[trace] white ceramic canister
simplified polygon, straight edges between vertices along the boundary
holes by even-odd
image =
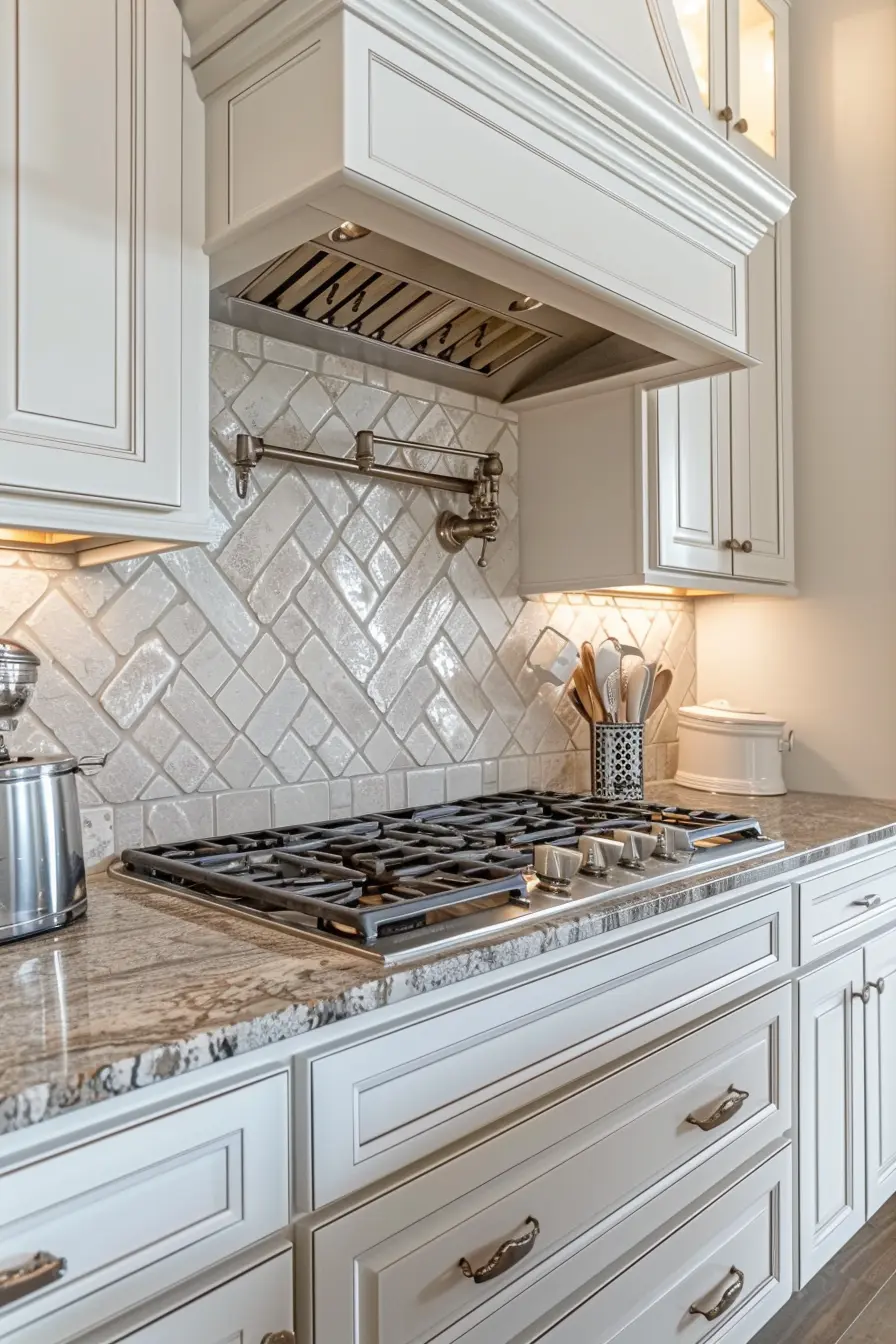
[[[687,706],[679,709],[679,762],[675,782],[683,786],[703,791],[747,795],[780,795],[786,793],[782,765],[784,753],[792,749],[793,733],[786,733],[784,720],[773,718],[761,712],[734,708],[727,701],[717,700],[703,706]]]

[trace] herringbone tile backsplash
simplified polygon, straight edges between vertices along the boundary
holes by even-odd
[[[108,765],[89,781],[80,780],[88,858],[96,862],[127,845],[357,813],[509,788],[587,786],[586,731],[557,687],[540,685],[526,659],[545,626],[552,625],[578,642],[614,634],[675,668],[669,705],[648,729],[647,777],[664,778],[672,771],[677,706],[694,699],[694,614],[690,601],[566,597],[558,601],[523,601],[517,595],[517,440],[514,414],[493,404],[213,323],[211,454],[214,545],[77,571],[64,559],[0,551],[0,629],[32,647],[42,659],[38,694],[15,739],[19,751],[108,752]],[[485,572],[477,568],[473,548],[450,558],[436,542],[432,523],[441,507],[458,508],[458,497],[264,461],[254,473],[246,502],[237,499],[231,462],[235,434],[243,428],[286,444],[344,456],[353,448],[353,431],[370,427],[390,436],[483,449],[496,444],[504,460],[502,532]],[[464,461],[412,449],[398,450],[409,465],[467,473]]]

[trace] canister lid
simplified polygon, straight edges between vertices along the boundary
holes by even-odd
[[[58,755],[34,757],[24,756],[0,763],[0,783],[16,780],[22,780],[61,775],[74,772],[78,763],[74,757]]]
[[[31,667],[36,668],[40,666],[40,659],[31,651],[16,641],[8,639],[0,639],[0,670],[5,665],[12,665],[16,667]]]
[[[785,721],[771,716],[762,711],[732,706],[726,699],[712,700],[705,705],[685,706],[681,707],[678,712],[680,717],[694,722],[719,724],[725,723],[762,728],[770,727],[781,728]]]

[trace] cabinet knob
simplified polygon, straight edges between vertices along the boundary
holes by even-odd
[[[734,115],[733,109],[728,105],[718,112],[718,119],[726,123],[730,123],[733,121]]]
[[[259,1343],[261,1344],[296,1344],[295,1334],[291,1331],[279,1331],[266,1334]]]
[[[29,1261],[17,1267],[0,1270],[0,1307],[3,1307],[52,1283],[62,1277],[66,1270],[67,1264],[65,1259],[45,1252],[37,1252]]]
[[[885,985],[886,983],[884,978],[880,977],[874,982],[872,982],[879,995],[882,995],[885,989]]]
[[[868,909],[876,908],[881,905],[881,896],[874,894],[854,900],[851,904]]]
[[[724,544],[726,548],[732,551],[737,551],[741,550],[741,543],[735,539],[728,539]]]
[[[753,545],[751,541],[745,540],[741,545],[741,550],[745,553],[750,554],[753,550]]]
[[[749,124],[746,118],[742,118],[734,123],[733,129],[742,134],[746,134],[749,129]]]
[[[855,999],[860,999],[866,1007],[871,1000],[872,986],[866,983],[860,991],[853,991],[852,996]]]

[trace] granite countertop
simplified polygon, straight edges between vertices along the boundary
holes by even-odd
[[[768,835],[786,839],[785,850],[698,879],[678,879],[645,893],[607,900],[575,915],[562,915],[512,934],[398,968],[384,968],[367,959],[327,947],[104,874],[90,880],[88,917],[65,930],[0,947],[0,1135],[308,1031],[597,936],[602,933],[881,840],[896,838],[896,803],[808,793],[761,800],[699,794],[669,784],[653,788],[663,800],[750,813],[759,817]]]

